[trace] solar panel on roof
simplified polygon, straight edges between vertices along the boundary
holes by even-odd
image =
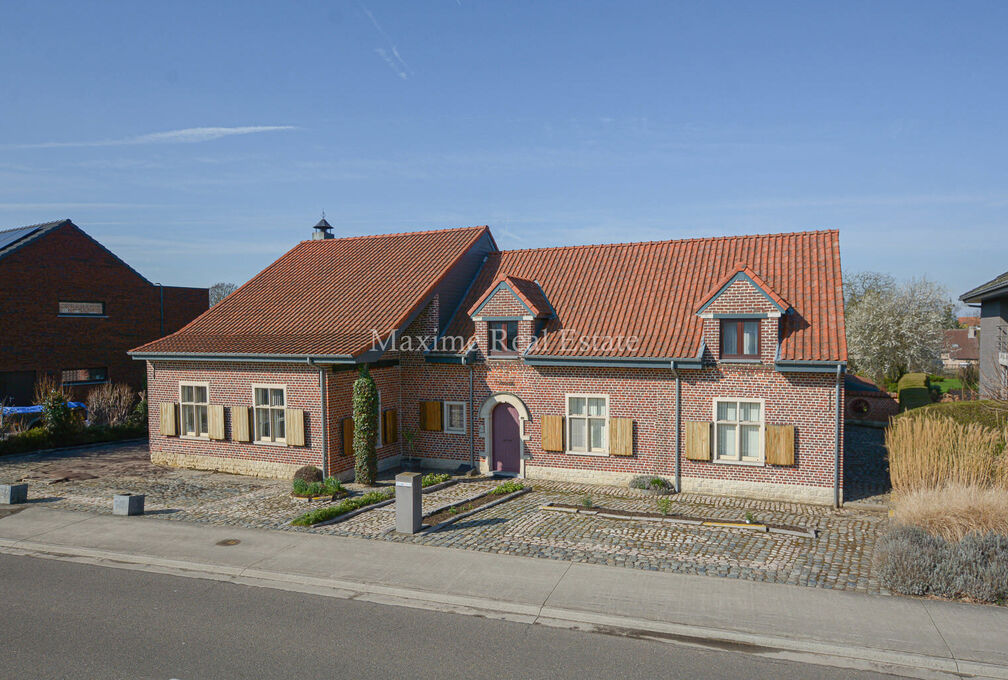
[[[13,243],[30,234],[40,227],[35,226],[30,227],[23,227],[0,232],[0,249],[1,249]]]

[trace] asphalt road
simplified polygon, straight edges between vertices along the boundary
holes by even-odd
[[[495,678],[573,678],[731,678],[804,679],[892,677],[767,659],[750,654],[545,627],[180,577],[0,554],[0,600],[4,613],[0,629],[0,678],[146,678],[191,680],[207,678]]]

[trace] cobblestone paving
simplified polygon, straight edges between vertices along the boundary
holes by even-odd
[[[69,453],[0,458],[0,482],[28,480],[31,501],[59,509],[111,513],[111,494],[118,490],[146,494],[146,512],[164,519],[361,537],[562,560],[870,592],[881,590],[871,565],[876,535],[886,522],[885,514],[855,509],[836,510],[819,506],[694,495],[672,496],[672,513],[711,519],[742,520],[748,510],[761,522],[817,529],[822,533],[816,540],[746,530],[658,524],[636,520],[617,520],[542,510],[541,506],[551,501],[578,505],[589,494],[594,506],[655,512],[656,497],[624,488],[534,481],[535,491],[468,517],[438,532],[422,536],[403,536],[393,533],[393,507],[371,510],[344,522],[315,529],[292,528],[287,522],[303,512],[321,506],[291,499],[289,482],[161,467],[150,465],[146,445],[114,445]],[[479,495],[499,482],[476,478],[424,495],[424,512]],[[351,484],[350,491],[362,491]]]

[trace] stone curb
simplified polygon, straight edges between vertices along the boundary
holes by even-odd
[[[249,567],[232,567],[151,557],[85,548],[57,546],[26,540],[0,539],[0,552],[21,555],[185,577],[232,582],[238,584],[302,592],[344,599],[362,600],[382,604],[456,613],[664,642],[749,653],[765,657],[822,665],[882,672],[924,678],[961,678],[967,676],[1008,680],[1008,666],[874,648],[821,642],[813,639],[757,634],[677,623],[531,604],[521,604],[478,597],[457,595],[353,581],[312,577],[259,570]]]

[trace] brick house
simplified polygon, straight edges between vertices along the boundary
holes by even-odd
[[[129,383],[134,389],[142,389],[146,375],[142,367],[127,355],[129,348],[175,331],[208,309],[209,296],[206,288],[163,287],[153,284],[68,219],[59,221],[0,231],[0,398],[7,404],[30,405],[36,381],[47,374],[57,377],[70,387],[75,398],[82,398],[93,385],[109,381]]]
[[[332,239],[323,221],[314,240],[302,242],[220,304],[178,332],[132,351],[134,358],[146,361],[151,395],[151,455],[154,462],[269,476],[289,476],[298,465],[313,464],[336,476],[353,474],[351,389],[360,363],[368,363],[381,400],[380,467],[393,467],[407,454],[401,430],[414,432],[413,453],[428,468],[456,469],[468,465],[496,474],[622,485],[635,475],[656,474],[670,478],[681,490],[827,503],[842,502],[843,380],[846,356],[839,247],[837,231],[501,251],[486,227]]]

